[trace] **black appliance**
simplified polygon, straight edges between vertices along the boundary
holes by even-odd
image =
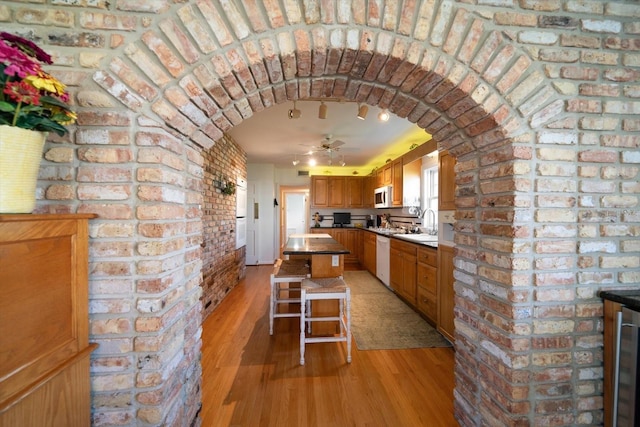
[[[366,226],[367,228],[371,228],[376,226],[376,222],[374,218],[374,215],[368,215],[366,221]]]
[[[333,215],[333,226],[336,227],[341,227],[350,226],[351,222],[351,213],[349,212],[334,212]]]

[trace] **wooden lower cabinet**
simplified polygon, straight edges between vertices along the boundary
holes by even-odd
[[[437,252],[438,256],[437,270],[438,278],[438,304],[437,329],[448,339],[452,342],[454,341],[454,332],[455,328],[454,321],[454,315],[455,293],[453,285],[454,283],[453,274],[454,248],[449,246],[440,245]]]
[[[88,220],[95,215],[0,215],[0,356],[0,427],[28,426],[49,427],[85,427],[90,425],[90,390],[89,357],[96,344],[89,344],[88,295]]]
[[[418,250],[417,279],[417,308],[433,325],[437,324],[438,303],[437,286],[437,253],[436,249],[421,247]]]
[[[411,305],[416,306],[416,299],[417,291],[416,280],[417,258],[417,251],[418,245],[413,244],[400,241],[396,239],[391,239],[390,256],[390,263],[391,267],[390,276],[391,287],[404,299]]]
[[[374,276],[376,276],[376,248],[377,250],[376,241],[376,234],[372,232],[366,231],[362,231],[363,237],[363,265],[366,270]]]
[[[359,264],[359,258],[360,254],[358,240],[358,234],[361,230],[353,228],[352,229],[342,228],[312,228],[311,233],[315,234],[319,233],[322,234],[328,234],[335,240],[349,250],[350,253],[344,255],[344,261],[345,265],[350,265]]]

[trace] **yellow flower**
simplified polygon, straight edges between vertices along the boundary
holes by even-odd
[[[67,125],[73,124],[77,120],[77,116],[75,112],[69,110],[65,110],[64,113],[67,117],[67,120],[63,120],[59,121],[59,123],[66,126]]]
[[[66,86],[62,83],[53,77],[43,72],[38,75],[29,75],[23,79],[39,90],[43,90],[49,93],[60,95],[64,94]]]

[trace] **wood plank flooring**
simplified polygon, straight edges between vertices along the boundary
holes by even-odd
[[[358,351],[354,339],[352,347],[352,364],[346,364],[346,343],[319,343],[306,345],[306,365],[299,366],[299,319],[275,319],[274,336],[269,335],[268,311],[270,266],[249,266],[245,279],[233,290],[203,324],[203,347],[202,352],[203,386],[202,393],[203,405],[201,414],[203,426],[337,426],[458,426],[453,416],[454,354],[451,348]]]

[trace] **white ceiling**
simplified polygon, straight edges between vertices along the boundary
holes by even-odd
[[[389,121],[383,123],[378,120],[379,108],[370,106],[365,121],[357,118],[358,104],[351,102],[325,102],[328,110],[327,119],[318,119],[319,101],[302,101],[296,101],[296,108],[302,111],[301,117],[297,119],[289,119],[288,111],[293,108],[293,102],[288,102],[274,106],[256,114],[230,130],[229,134],[246,151],[249,164],[262,163],[274,164],[278,167],[292,167],[292,161],[296,158],[301,161],[296,168],[303,170],[310,170],[311,174],[328,173],[343,175],[355,173],[368,174],[373,168],[381,166],[388,159],[394,159],[406,152],[412,144],[423,144],[431,138],[426,132],[407,120],[391,114]],[[307,166],[310,157],[307,153],[326,142],[330,135],[330,143],[338,140],[345,143],[332,155],[332,168],[328,165],[330,156],[325,152],[312,155],[318,160],[318,166],[314,168]],[[343,158],[347,166],[340,168],[339,163]]]

